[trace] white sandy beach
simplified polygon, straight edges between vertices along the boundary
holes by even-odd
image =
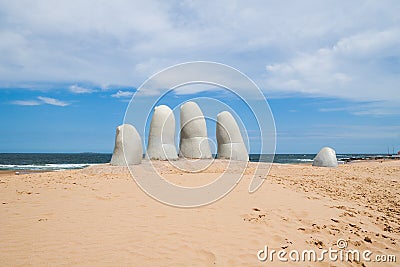
[[[274,164],[263,186],[254,195],[247,192],[250,177],[247,173],[236,188],[220,201],[204,207],[187,209],[166,206],[147,196],[135,183],[125,167],[114,167],[107,165],[94,166],[81,170],[15,175],[11,173],[0,176],[0,222],[2,227],[0,237],[0,266],[84,265],[111,266],[231,266],[288,265],[277,260],[260,262],[255,254],[266,245],[271,249],[300,250],[337,248],[337,239],[347,240],[349,249],[371,250],[374,254],[396,255],[397,263],[347,262],[303,262],[299,265],[321,266],[396,266],[400,259],[400,216],[399,212],[400,180],[400,161],[381,162],[366,162],[342,165],[335,169],[313,167],[309,165],[288,165]],[[165,166],[164,175],[173,182],[189,185],[198,185],[200,181],[207,181],[222,169],[218,162],[202,173],[188,175],[171,170]]]

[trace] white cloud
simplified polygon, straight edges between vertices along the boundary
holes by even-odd
[[[37,100],[20,100],[12,101],[11,104],[25,106],[36,106],[44,104],[47,104],[57,106],[62,106],[62,107],[70,105],[71,104],[54,98],[52,98],[39,96],[38,98],[37,96]]]
[[[235,92],[246,98],[263,98],[262,94],[248,77],[239,71],[223,64],[218,64],[207,62],[192,62],[187,64],[178,64],[171,68],[167,68],[153,76],[142,85],[135,96],[159,96],[174,88],[174,93],[178,95],[188,95],[209,91],[219,92],[224,90],[224,88]]]
[[[69,104],[69,103],[53,98],[39,96],[38,99],[42,101],[43,103],[51,105],[60,106],[65,107],[63,106],[68,106]]]
[[[399,102],[382,101],[384,102],[374,102],[360,103],[356,105],[354,104],[342,106],[333,107],[329,108],[321,108],[317,111],[324,112],[339,112],[344,111],[354,115],[367,115],[376,117],[390,115],[399,115]]]
[[[11,104],[25,106],[36,106],[41,104],[41,102],[34,100],[15,100],[17,101],[12,101]]]
[[[314,52],[299,54],[286,61],[266,66],[267,75],[264,82],[267,88],[275,90],[297,92],[319,96],[336,97],[359,101],[383,101],[400,103],[400,96],[397,92],[400,79],[398,74],[388,62],[400,59],[400,28],[381,31],[375,31],[358,34],[341,39],[331,47],[318,49]]]
[[[133,96],[134,92],[128,91],[122,91],[120,90],[116,93],[111,95],[111,97],[118,98],[129,98]]]
[[[299,138],[304,139],[320,139],[324,140],[335,139],[346,139],[350,140],[355,139],[374,139],[378,137],[383,139],[398,138],[399,136],[400,126],[396,126],[364,125],[355,123],[351,125],[343,124],[318,124],[311,128],[297,131],[295,133],[292,131],[277,131],[278,139],[284,140],[288,140],[290,139],[295,140]]]
[[[3,84],[34,81],[65,82],[85,81],[106,87],[110,84],[138,87],[151,75],[165,67],[182,62],[196,60],[207,60],[221,62],[231,65],[247,74],[269,93],[284,95],[289,92],[345,98],[356,100],[379,100],[392,101],[398,95],[394,88],[400,81],[398,69],[400,64],[399,25],[398,15],[400,8],[399,1],[292,1],[260,2],[227,1],[187,1],[169,2],[152,0],[143,2],[126,0],[99,3],[95,1],[0,1],[0,83]],[[85,93],[81,88],[69,89],[78,93]]]
[[[179,87],[174,90],[174,93],[178,95],[187,95],[199,93],[209,91],[207,92],[213,91],[215,94],[224,89],[218,87],[214,85],[197,83],[195,84],[190,84]]]
[[[72,93],[79,94],[92,93],[96,91],[94,90],[89,88],[85,88],[80,86],[75,85],[71,85],[69,88],[69,89]]]

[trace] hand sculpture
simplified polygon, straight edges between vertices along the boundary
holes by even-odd
[[[115,144],[113,153],[110,164],[112,165],[119,166],[133,165],[140,164],[143,156],[142,143],[140,136],[134,126],[128,124],[124,124],[117,127],[116,132]],[[123,156],[125,152],[125,157]]]
[[[249,156],[241,135],[240,130],[234,118],[229,111],[223,111],[217,115],[216,137],[217,137],[218,148],[217,157],[221,159],[227,159],[245,161],[249,161]]]
[[[181,106],[180,111],[180,123],[181,127],[180,138],[180,151],[179,156],[182,157],[196,159],[207,159],[212,158],[210,147],[208,140],[206,124],[203,114],[201,110],[197,104],[193,102],[187,102]]]
[[[315,157],[312,165],[314,166],[323,167],[337,167],[338,165],[336,154],[335,150],[329,147],[323,147]]]
[[[150,159],[165,160],[175,160],[178,158],[176,149],[175,144],[175,119],[174,115],[172,111],[169,107],[164,105],[159,106],[155,107],[153,116],[151,122],[150,126],[150,130],[148,138],[148,142],[147,155]]]

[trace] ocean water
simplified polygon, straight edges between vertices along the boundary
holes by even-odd
[[[92,165],[106,163],[110,162],[112,154],[108,153],[0,153],[0,170],[53,170],[80,169]],[[276,154],[273,161],[274,163],[291,164],[312,163],[315,154]],[[270,162],[273,155],[261,154],[250,154],[249,158],[251,162]],[[339,163],[344,159],[349,158],[362,158],[376,155],[368,154],[338,154],[337,156]]]
[[[92,165],[110,162],[112,154],[104,153],[0,153],[0,170],[55,170],[76,169],[80,169]]]

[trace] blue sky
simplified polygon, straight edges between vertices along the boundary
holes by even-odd
[[[183,62],[201,60],[220,62],[238,69],[256,82],[269,102],[276,124],[278,153],[316,153],[323,146],[330,145],[339,153],[385,153],[389,147],[400,151],[400,2],[393,1],[253,1],[249,3],[236,1],[167,1],[107,1],[0,1],[0,152],[111,152],[113,148],[115,127],[122,123],[126,108],[133,93],[148,77],[166,67]],[[175,97],[175,103],[193,97],[214,97],[213,91],[203,92],[195,90]],[[213,138],[215,125],[209,123],[209,135]],[[147,115],[148,111],[138,109],[137,116]]]

